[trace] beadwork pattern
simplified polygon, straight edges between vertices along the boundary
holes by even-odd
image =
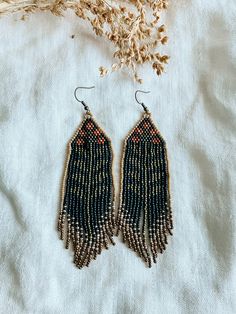
[[[169,185],[169,178],[167,152],[165,141],[154,124],[149,113],[143,113],[145,114],[128,136],[125,141],[122,163],[122,168],[120,206],[117,219],[118,231],[122,233],[124,242],[132,249],[151,267],[152,259],[155,264],[158,252],[162,253],[166,248],[168,234],[172,235],[173,224],[172,219],[170,194]]]
[[[62,200],[58,223],[58,227],[62,241],[66,234],[66,249],[72,243],[74,251],[74,263],[79,269],[84,266],[88,266],[91,260],[96,258],[101,252],[103,248],[108,248],[109,242],[114,245],[113,236],[113,229],[115,228],[114,205],[114,191],[112,169],[112,163],[113,155],[110,140],[94,120],[91,115],[87,113],[81,125],[69,143],[68,147],[69,149],[62,189]]]

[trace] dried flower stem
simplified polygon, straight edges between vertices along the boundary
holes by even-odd
[[[68,9],[73,10],[78,17],[89,22],[97,36],[103,37],[112,42],[116,50],[112,56],[117,60],[111,67],[111,71],[116,71],[124,67],[130,69],[135,80],[140,83],[142,82],[137,73],[137,67],[146,63],[150,63],[158,76],[164,71],[164,64],[168,63],[169,56],[160,54],[157,51],[158,46],[166,44],[168,39],[165,33],[165,25],[159,25],[160,13],[167,8],[167,0],[121,0],[108,2],[108,0],[72,0],[70,1],[64,0],[4,0],[0,4],[0,15],[18,12],[23,12],[22,20],[28,15],[37,11],[50,11],[53,15],[62,16],[64,11]],[[110,71],[103,67],[99,68],[101,76],[105,75]]]

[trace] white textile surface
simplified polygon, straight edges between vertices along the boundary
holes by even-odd
[[[79,270],[73,265],[73,251],[65,249],[56,229],[61,182],[67,143],[82,119],[84,112],[82,107],[73,97],[74,88],[79,85],[86,86],[96,85],[96,90],[81,91],[80,97],[86,101],[98,122],[105,130],[112,140],[115,155],[114,170],[117,198],[119,190],[119,164],[124,138],[141,116],[142,108],[134,101],[134,91],[141,86],[132,81],[125,73],[113,74],[104,78],[99,77],[98,69],[100,65],[108,66],[112,64],[112,46],[96,37],[89,28],[69,11],[64,18],[54,16],[48,13],[40,13],[30,16],[26,22],[20,21],[19,17],[8,16],[0,19],[0,236],[0,313],[12,314],[19,313],[66,314],[70,313],[95,314],[236,314],[235,194],[236,118],[235,100],[236,94],[236,0],[221,1],[215,0],[179,0],[171,2],[166,17],[170,42],[164,51],[172,57],[166,73],[159,78],[147,66],[140,71],[145,83],[140,87],[152,93],[140,96],[152,113],[153,118],[167,142],[170,162],[172,201],[174,220],[174,233],[164,254],[159,257],[158,263],[150,269],[116,237],[116,245],[103,253],[85,269]]]

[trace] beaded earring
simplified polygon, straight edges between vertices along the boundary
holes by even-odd
[[[172,219],[168,164],[167,151],[165,142],[151,118],[151,114],[143,103],[139,102],[136,96],[138,92],[144,92],[139,90],[135,94],[135,98],[138,103],[142,105],[144,113],[141,119],[128,135],[125,140],[121,168],[121,186],[120,203],[117,220],[118,232],[122,233],[124,242],[141,257],[150,268],[152,263],[151,258],[155,264],[158,253],[162,253],[166,248],[168,234],[172,235],[173,224]]]
[[[89,265],[92,259],[96,259],[97,255],[100,254],[103,248],[108,249],[108,243],[115,244],[112,238],[115,226],[114,207],[114,190],[112,170],[112,166],[113,154],[110,140],[94,120],[88,106],[82,101],[77,98],[76,93],[79,88],[84,88],[89,89],[95,87],[76,87],[74,94],[76,100],[82,103],[86,112],[82,123],[68,144],[68,153],[62,187],[62,199],[58,222],[58,228],[62,240],[66,237],[66,249],[71,243],[74,251],[74,263],[79,268]]]

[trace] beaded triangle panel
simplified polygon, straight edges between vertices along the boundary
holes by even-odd
[[[122,164],[122,168],[120,206],[117,219],[118,231],[122,233],[124,242],[132,249],[151,267],[152,259],[155,264],[158,253],[162,253],[166,248],[168,234],[172,235],[172,228],[173,228],[170,196],[168,162],[166,144],[163,138],[154,124],[149,114],[145,113],[143,117],[138,123],[125,140]]]
[[[58,223],[58,229],[61,235],[61,239],[66,238],[66,249],[71,243],[74,250],[74,262],[78,268],[88,266],[91,260],[96,258],[101,252],[104,247],[106,250],[111,242],[114,246],[113,235],[113,229],[115,228],[114,207],[114,190],[112,170],[112,164],[113,154],[110,140],[94,120],[91,115],[86,115],[81,125],[69,143],[68,147],[69,148],[62,188],[62,200]]]

